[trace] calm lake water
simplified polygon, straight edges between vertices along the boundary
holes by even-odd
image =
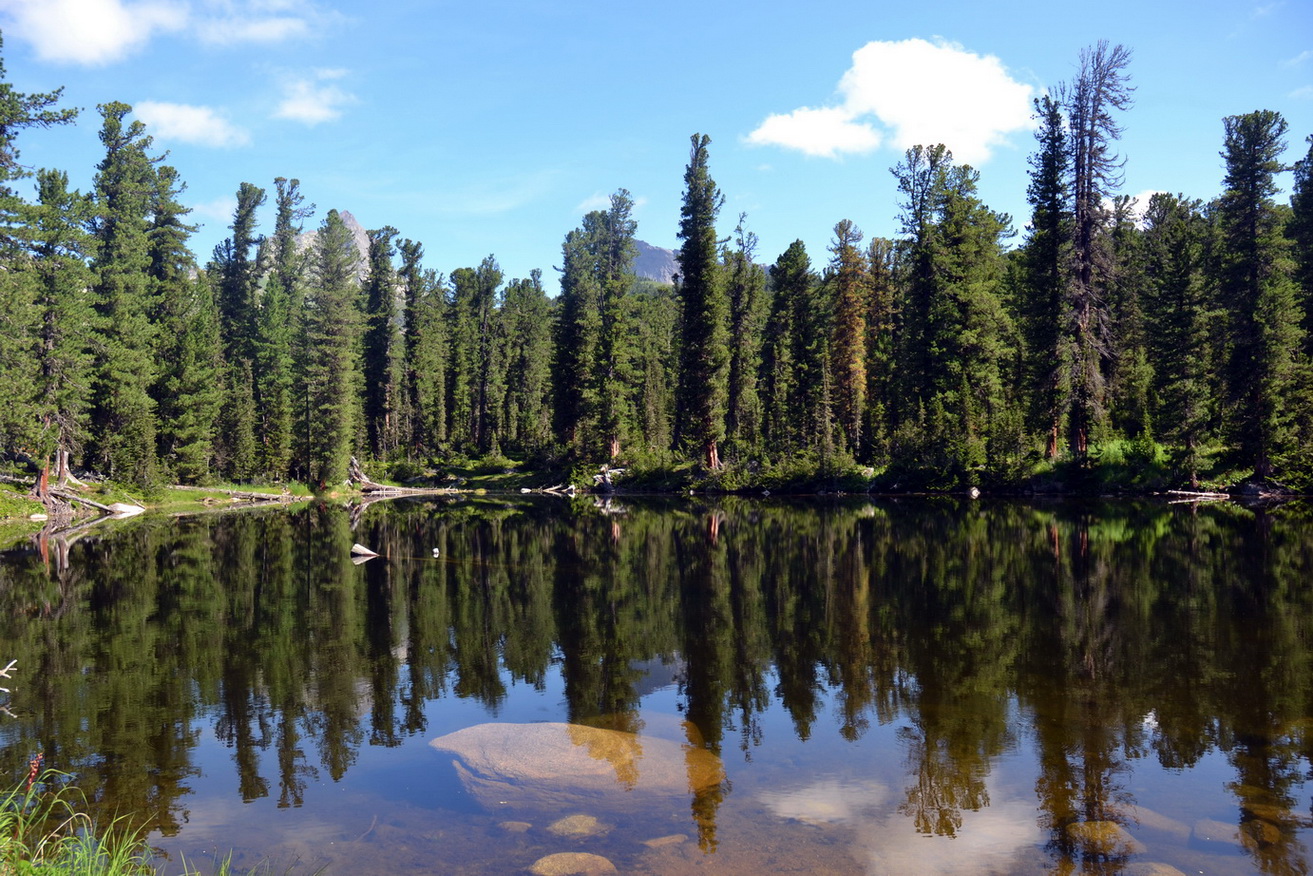
[[[276,873],[518,873],[556,852],[599,854],[627,874],[1042,874],[1307,874],[1313,851],[1313,512],[1305,505],[1257,512],[1230,505],[1024,503],[942,500],[576,500],[487,497],[122,521],[0,555],[0,662],[18,660],[8,716],[0,715],[0,774],[17,781],[36,752],[74,779],[100,817],[126,814],[143,827],[169,873],[231,855],[234,866]],[[358,541],[383,556],[353,565],[350,549]]]

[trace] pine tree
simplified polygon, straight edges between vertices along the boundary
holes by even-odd
[[[1154,420],[1165,438],[1179,446],[1178,464],[1187,474],[1191,488],[1198,488],[1202,446],[1211,435],[1215,416],[1213,340],[1219,315],[1212,306],[1205,270],[1210,236],[1209,224],[1199,201],[1156,192],[1145,211],[1146,330],[1151,361],[1155,362],[1153,394],[1156,400]]]
[[[620,454],[622,435],[632,431],[634,422],[626,364],[629,329],[624,320],[624,299],[634,281],[632,266],[636,253],[634,238],[636,224],[632,218],[633,200],[624,188],[612,195],[609,210],[589,212],[580,227],[567,235],[562,247],[563,260],[560,311],[554,346],[553,384],[556,407],[554,427],[559,441],[573,454],[614,459]]]
[[[207,479],[211,472],[218,410],[222,402],[220,344],[208,281],[195,279],[196,265],[187,243],[195,228],[183,221],[188,211],[178,200],[185,188],[173,167],[160,166],[152,202],[150,241],[150,274],[155,283],[153,323],[159,327],[157,354],[159,373],[151,394],[156,399],[159,424],[157,439],[159,458],[180,481],[193,483]]]
[[[1111,255],[1105,230],[1107,202],[1120,184],[1122,161],[1111,149],[1124,130],[1114,116],[1131,105],[1133,89],[1128,83],[1129,50],[1120,45],[1110,48],[1105,40],[1081,52],[1079,77],[1063,92],[1070,131],[1072,182],[1072,263],[1060,320],[1060,349],[1071,351],[1068,445],[1076,459],[1086,458],[1092,433],[1102,424],[1105,414],[1105,381],[1109,331],[1106,299],[1111,269]]]
[[[41,460],[61,451],[77,459],[86,435],[91,378],[94,312],[87,292],[92,276],[86,262],[92,243],[84,228],[93,210],[89,197],[68,189],[68,176],[65,172],[48,170],[37,173],[38,203],[25,211],[31,258],[19,263],[32,278],[35,293],[36,319],[31,360],[36,367],[33,385],[34,423],[40,429],[33,449]]]
[[[1019,312],[1028,349],[1026,375],[1031,388],[1031,419],[1041,426],[1046,436],[1046,455],[1051,459],[1058,455],[1076,366],[1073,344],[1062,330],[1065,298],[1071,264],[1070,157],[1066,127],[1060,103],[1047,94],[1035,102],[1039,151],[1030,158],[1033,173],[1026,193],[1033,212],[1022,256],[1024,280]]]
[[[1300,289],[1306,358],[1313,360],[1313,134],[1308,137],[1309,149],[1305,156],[1293,164],[1294,180],[1291,199],[1291,218],[1289,224],[1289,235],[1293,244],[1297,279]]]
[[[216,246],[209,271],[217,279],[216,296],[225,356],[229,363],[254,358],[255,333],[259,283],[259,266],[256,254],[262,239],[256,234],[256,212],[266,201],[266,191],[246,181],[239,186],[231,227],[232,235]]]
[[[32,175],[19,161],[17,138],[24,129],[42,129],[73,122],[79,110],[57,108],[63,89],[29,94],[17,91],[9,81],[0,57],[0,268],[0,371],[0,446],[21,446],[40,454],[50,445],[53,433],[45,419],[51,408],[34,408],[33,388],[41,394],[50,386],[36,372],[31,349],[38,330],[38,297],[44,294],[40,290],[41,281],[29,271],[36,247],[51,244],[51,223],[60,223],[47,212],[42,214],[47,225],[44,230],[29,228],[29,206],[13,187],[14,182]],[[71,238],[61,232],[56,235],[71,243]],[[49,325],[39,331],[49,332]]]
[[[866,255],[869,272],[866,307],[866,355],[867,369],[866,408],[863,429],[864,441],[868,449],[866,456],[872,463],[887,464],[889,451],[890,414],[895,373],[894,346],[896,286],[896,249],[893,242],[885,238],[872,238]]]
[[[846,218],[835,225],[834,238],[830,250],[833,254],[827,282],[831,285],[834,311],[833,338],[831,348],[835,411],[836,420],[848,450],[855,455],[861,454],[863,446],[862,428],[866,406],[867,374],[867,266],[865,255],[859,246],[863,238],[861,231]]]
[[[1262,110],[1224,119],[1225,139],[1222,155],[1226,164],[1224,191],[1216,204],[1220,232],[1219,299],[1227,305],[1229,318],[1229,356],[1227,371],[1231,432],[1243,456],[1253,463],[1256,477],[1271,477],[1275,458],[1290,448],[1295,438],[1292,430],[1297,354],[1303,340],[1292,265],[1274,197],[1277,190],[1275,175],[1283,169],[1280,158],[1288,125],[1278,112]]]
[[[677,395],[676,442],[698,449],[706,468],[720,469],[720,444],[724,437],[729,363],[728,303],[719,264],[715,221],[724,199],[708,172],[708,136],[695,134],[691,139],[690,159],[685,172],[685,188],[678,236],[682,242],[679,259],[681,273],[678,288],[682,303],[681,362]]]
[[[402,334],[396,310],[396,273],[394,265],[395,249],[393,242],[398,233],[396,229],[389,226],[369,232],[369,263],[364,289],[367,325],[363,343],[363,362],[365,386],[364,408],[370,452],[377,458],[385,458],[398,447],[400,440],[399,422],[402,373],[404,352]]]
[[[508,284],[501,310],[501,318],[508,347],[506,352],[507,370],[504,412],[500,419],[505,425],[505,444],[528,456],[540,458],[545,455],[551,440],[550,382],[552,325],[552,305],[542,285],[540,271],[534,270],[529,279],[517,279]]]
[[[157,479],[155,403],[149,392],[157,377],[155,328],[148,316],[156,308],[152,297],[150,235],[151,200],[156,190],[154,159],[146,154],[152,143],[140,121],[124,124],[131,107],[118,102],[100,105],[103,122],[100,138],[107,151],[95,177],[96,214],[90,226],[96,243],[93,294],[101,331],[93,395],[92,434],[92,461],[113,478],[150,487]]]
[[[305,206],[298,179],[275,178],[276,198],[276,215],[273,233],[268,242],[270,263],[256,326],[255,361],[256,433],[258,437],[258,470],[274,479],[288,476],[293,441],[295,406],[293,395],[294,365],[293,345],[296,320],[302,309],[302,289],[305,258],[298,250],[296,240],[305,220],[313,213],[314,205]]]
[[[318,230],[311,253],[305,299],[303,388],[305,405],[302,439],[302,465],[309,481],[321,487],[345,481],[357,426],[360,343],[363,319],[357,303],[358,293],[357,269],[359,257],[350,233],[336,210],[330,210]]]
[[[761,362],[762,330],[769,304],[766,292],[766,272],[754,262],[758,236],[745,229],[746,214],[740,214],[732,241],[734,246],[725,250],[723,264],[729,307],[730,333],[730,355],[727,392],[726,432],[728,445],[741,454],[758,454],[761,448],[762,408],[758,385]]]
[[[405,240],[399,245],[402,261],[399,277],[406,303],[406,384],[410,420],[408,448],[421,456],[436,452],[447,440],[447,407],[448,329],[447,302],[443,292],[444,280],[433,272],[422,268],[423,247],[419,242]]]
[[[815,279],[803,241],[794,241],[769,269],[774,292],[763,338],[762,389],[764,405],[763,429],[767,446],[777,454],[787,454],[817,445],[821,421],[816,418],[828,364],[828,316],[818,297]]]

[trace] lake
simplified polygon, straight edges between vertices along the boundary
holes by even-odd
[[[102,821],[121,814],[145,831],[166,873],[230,861],[265,872],[505,874],[592,854],[636,874],[1307,874],[1313,828],[1313,512],[1306,504],[1251,510],[1231,504],[834,498],[794,500],[686,497],[679,500],[475,496],[117,521],[0,554],[0,663],[17,660],[7,715],[0,715],[0,774],[18,782],[34,754],[69,775]],[[382,555],[352,562],[356,542]]]

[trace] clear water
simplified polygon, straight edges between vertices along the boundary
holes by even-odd
[[[166,873],[219,861],[276,873],[516,873],[557,852],[598,854],[624,873],[1188,874],[1307,873],[1313,810],[1313,511],[1142,503],[1040,504],[919,500],[565,502],[551,498],[478,498],[124,521],[0,554],[0,657],[20,664],[0,731],[0,773],[17,781],[36,752],[71,776],[101,819],[123,814],[146,832]],[[429,745],[434,738],[488,723],[515,725],[492,767]],[[619,748],[577,741],[589,754],[535,748],[544,721],[601,729]],[[491,789],[482,781],[510,759],[519,770]],[[383,556],[353,565],[351,545],[363,543]],[[578,765],[600,768],[613,782],[586,784]]]

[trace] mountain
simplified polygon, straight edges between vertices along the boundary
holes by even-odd
[[[671,283],[675,274],[679,272],[677,257],[673,251],[651,245],[641,240],[635,240],[638,252],[633,267],[634,272],[637,277],[654,280],[661,283]]]
[[[349,211],[339,210],[339,216],[352,238],[359,256],[356,271],[357,279],[363,282],[368,273],[369,239],[367,231]],[[316,229],[300,233],[296,239],[296,248],[298,252],[304,252],[312,247],[318,233]]]

